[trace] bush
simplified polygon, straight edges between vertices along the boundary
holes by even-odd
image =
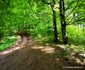
[[[3,38],[3,42],[4,43],[0,44],[0,51],[2,51],[6,49],[15,43],[18,38],[16,36],[12,36],[8,38],[6,37],[7,38]]]
[[[80,28],[76,25],[77,26],[71,25],[69,26],[67,26],[67,31],[69,38],[69,42],[74,44],[78,45],[82,44],[80,45],[85,45],[84,41],[85,43],[85,30],[81,28]]]

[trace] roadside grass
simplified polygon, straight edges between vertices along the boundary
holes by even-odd
[[[0,51],[3,51],[8,48],[16,42],[18,38],[15,36],[10,36],[12,37],[3,38],[3,43],[0,44]]]

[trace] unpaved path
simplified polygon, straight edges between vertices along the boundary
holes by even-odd
[[[15,43],[17,44],[15,44],[10,48],[9,48],[6,50],[2,52],[0,52],[0,70],[85,70],[84,68],[85,67],[79,64],[76,64],[73,60],[72,62],[64,59],[62,55],[63,53],[61,48],[57,47],[55,49],[54,45],[50,45],[48,44],[44,45],[40,45],[39,42],[35,42],[30,38],[32,37],[25,37],[25,36],[21,39],[20,37],[19,40]]]

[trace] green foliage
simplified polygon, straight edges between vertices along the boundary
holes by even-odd
[[[2,51],[6,49],[15,43],[17,39],[17,37],[12,37],[14,36],[7,38],[3,38],[3,43],[0,44],[0,51]]]
[[[46,4],[43,3],[42,0],[0,0],[0,19],[1,17],[0,22],[0,38],[8,36],[11,36],[15,34],[15,32],[20,31],[24,32],[24,30],[25,30],[36,39],[43,38],[44,40],[44,42],[52,42],[54,37],[53,30],[53,24],[52,11],[50,6]],[[80,23],[84,24],[85,20],[85,1],[83,0],[65,0],[65,5],[66,9],[65,12],[66,16],[66,20],[67,24],[80,24]],[[85,40],[85,29],[81,28],[77,27],[79,26],[70,25],[72,26],[67,26],[67,30],[69,38],[69,43],[70,43],[77,45],[81,45],[79,46],[83,47]],[[57,17],[56,17],[57,19],[59,39],[61,40],[62,36],[61,35],[60,18],[59,4],[59,0],[57,0],[56,3],[57,3],[57,7],[58,7],[56,11],[57,11]],[[11,41],[7,41],[6,44],[9,43],[9,44],[13,41],[9,40]],[[48,2],[51,0],[45,0]],[[76,15],[76,16],[73,15],[77,14]],[[2,46],[4,46],[3,43]]]
[[[81,26],[80,28],[78,25],[73,26],[75,25],[69,25],[71,26],[67,26],[67,30],[69,38],[69,42],[77,45],[82,44],[80,45],[85,45],[85,42],[84,44],[85,40],[85,28],[84,30]]]

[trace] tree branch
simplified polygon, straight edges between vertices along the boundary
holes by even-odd
[[[65,16],[68,18],[68,16],[73,13],[73,12],[76,8],[77,7],[79,2],[77,2],[75,7],[73,8],[69,14],[69,15]]]
[[[44,0],[41,1],[46,4],[51,4],[51,2],[49,3]]]
[[[65,10],[65,11],[69,9],[70,7],[74,2],[70,3],[69,5]]]

